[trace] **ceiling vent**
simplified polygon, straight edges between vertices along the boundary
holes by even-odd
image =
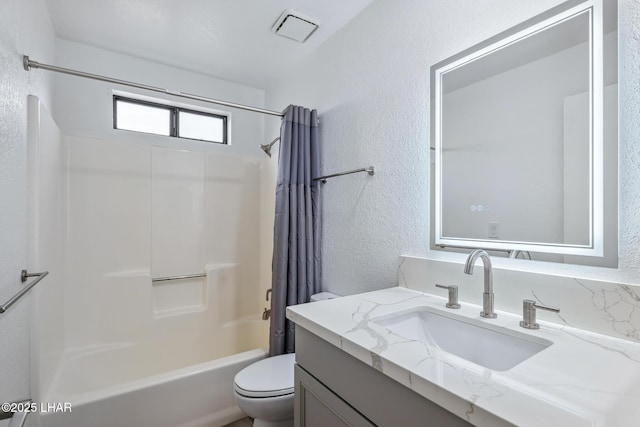
[[[305,16],[293,10],[288,9],[283,12],[272,28],[272,31],[278,35],[292,39],[297,41],[303,43],[318,29],[319,25],[311,18]]]

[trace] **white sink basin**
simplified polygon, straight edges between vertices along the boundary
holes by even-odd
[[[551,341],[536,338],[494,326],[453,315],[439,314],[428,308],[421,308],[410,311],[389,315],[376,319],[372,319],[372,322],[385,328],[397,335],[407,339],[420,341],[471,362],[496,371],[506,371],[548,347],[552,345]]]

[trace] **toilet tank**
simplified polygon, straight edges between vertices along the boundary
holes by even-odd
[[[321,292],[311,296],[310,301],[313,302],[332,299],[334,298],[338,298],[340,296],[329,292]]]

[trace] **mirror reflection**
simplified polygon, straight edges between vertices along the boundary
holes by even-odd
[[[576,255],[604,256],[603,237],[606,229],[616,234],[615,219],[609,209],[604,219],[605,187],[615,185],[606,192],[615,192],[617,145],[617,58],[607,58],[603,76],[602,52],[616,51],[616,31],[610,24],[608,36],[594,34],[601,15],[596,3],[587,2],[581,7],[564,10],[550,17],[544,16],[526,28],[506,35],[498,42],[490,41],[434,66],[432,70],[432,89],[435,93],[435,199],[436,245],[470,247],[503,250],[513,256],[519,249],[525,259],[533,252],[561,254],[531,258],[561,261],[580,262]]]

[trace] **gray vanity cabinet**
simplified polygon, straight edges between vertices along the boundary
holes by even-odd
[[[467,427],[472,425],[392,379],[303,328],[296,326],[295,408],[295,427],[367,427],[371,426],[390,427],[412,426],[429,427]]]
[[[372,423],[345,402],[338,396],[298,366],[295,366],[295,425],[301,427],[375,427]]]

